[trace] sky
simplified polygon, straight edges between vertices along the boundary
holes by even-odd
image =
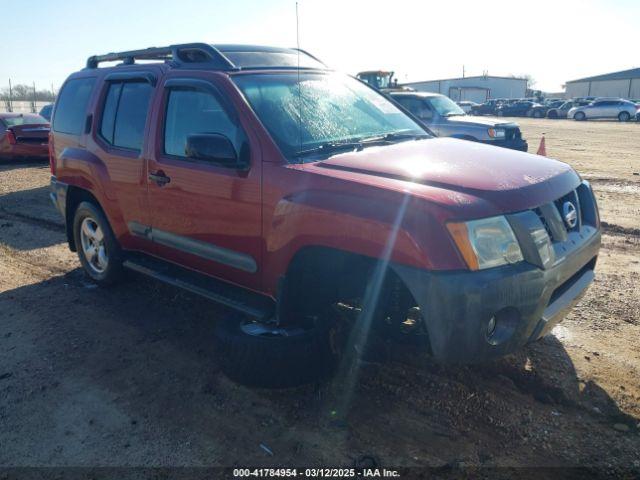
[[[640,56],[637,49],[640,12],[640,0],[539,0],[533,1],[421,0],[298,0],[300,47],[312,53],[334,69],[354,74],[362,70],[378,69],[393,70],[400,82],[447,78],[462,76],[463,66],[467,76],[480,75],[486,70],[491,75],[532,75],[535,89],[560,92],[565,81],[592,75],[640,67]],[[13,84],[35,82],[38,89],[58,89],[68,74],[82,68],[88,56],[107,52],[200,41],[211,43],[244,43],[294,47],[296,43],[296,1],[292,0],[35,0],[28,1],[0,0],[0,9],[4,17],[0,45],[0,88],[6,88],[10,77]]]

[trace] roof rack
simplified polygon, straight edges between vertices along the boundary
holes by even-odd
[[[186,44],[177,44],[164,47],[152,47],[145,49],[120,52],[114,52],[101,55],[92,56],[87,59],[86,66],[87,69],[97,69],[100,63],[114,61],[122,60],[124,65],[134,65],[136,60],[155,60],[159,61],[170,62],[175,65],[186,66],[192,65],[198,67],[209,66],[216,69],[225,70],[234,70],[239,69],[229,59],[216,48],[211,45],[203,43],[190,43]]]

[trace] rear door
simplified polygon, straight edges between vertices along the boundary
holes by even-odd
[[[177,72],[163,81],[162,102],[157,106],[153,151],[148,160],[148,187],[151,218],[151,231],[156,255],[177,264],[251,288],[260,288],[259,269],[262,249],[261,206],[261,159],[259,146],[247,123],[242,120],[224,88],[211,75],[194,73],[185,79]],[[237,165],[225,165],[213,161],[194,159],[186,153],[187,138],[193,134],[222,134],[230,140],[239,159]],[[241,167],[242,162],[249,167]]]
[[[134,71],[123,71],[106,75],[99,94],[95,111],[95,126],[90,149],[100,160],[105,169],[108,186],[112,191],[109,196],[117,203],[117,209],[109,208],[108,212],[112,214],[110,221],[118,237],[123,247],[127,249],[149,251],[152,246],[150,240],[135,234],[140,225],[146,225],[150,223],[147,199],[146,168],[144,161],[143,151],[148,129],[148,117],[155,91],[159,72],[143,71],[138,68]]]
[[[613,106],[614,102],[610,101],[601,101],[593,103],[593,105],[585,109],[585,114],[586,112],[588,118],[599,118],[611,116],[613,113]]]

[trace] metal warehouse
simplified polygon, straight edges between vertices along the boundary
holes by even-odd
[[[631,99],[636,99],[640,98],[640,68],[636,68],[627,70],[585,78],[566,82],[566,90],[567,98],[591,96],[602,97],[619,97]]]
[[[453,101],[468,100],[480,103],[492,98],[522,98],[526,96],[527,86],[527,80],[522,78],[491,76],[471,76],[459,78],[413,82],[403,84],[420,91],[439,93],[449,96]]]

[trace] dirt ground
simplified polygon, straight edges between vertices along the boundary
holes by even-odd
[[[84,278],[76,256],[67,249],[61,221],[48,200],[49,166],[40,164],[3,164],[0,168],[0,466],[352,466],[360,456],[373,456],[381,466],[589,466],[615,476],[640,466],[640,123],[584,122],[518,119],[534,153],[544,132],[548,155],[570,163],[595,187],[605,228],[596,281],[578,307],[547,337],[516,355],[479,367],[443,367],[432,364],[420,351],[389,345],[382,358],[363,364],[351,397],[349,384],[333,389],[326,383],[285,390],[250,389],[229,381],[217,367],[212,331],[214,323],[226,313],[221,306],[136,275],[113,289],[98,289]],[[348,408],[343,421],[335,421],[335,410],[346,401]]]

